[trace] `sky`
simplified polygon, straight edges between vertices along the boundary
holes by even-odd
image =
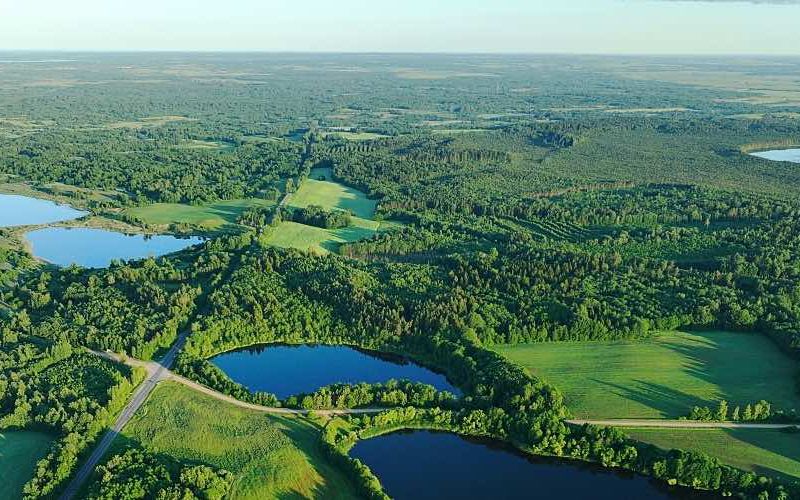
[[[0,0],[0,50],[64,50],[125,51],[146,50],[238,51],[535,53],[734,54],[800,55],[800,0],[266,0]]]

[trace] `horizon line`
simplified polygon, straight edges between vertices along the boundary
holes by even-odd
[[[791,57],[800,57],[800,51],[793,53],[724,52],[694,52],[690,53],[674,52],[589,52],[567,51],[411,51],[383,51],[287,50],[257,49],[113,49],[95,49],[79,48],[71,49],[49,48],[0,48],[0,53],[40,53],[105,54],[243,54],[342,55],[408,55],[433,56],[437,55],[470,56],[574,56],[617,57],[621,56],[636,57]]]

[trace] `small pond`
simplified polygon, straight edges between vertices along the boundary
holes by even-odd
[[[542,498],[610,500],[629,499],[664,499],[677,497],[653,481],[642,476],[614,471],[583,463],[529,456],[502,445],[467,439],[454,434],[425,431],[414,431],[389,434],[357,442],[349,454],[368,466],[379,479],[389,496],[399,500],[412,499],[417,500],[449,498],[468,499],[523,499]]]
[[[0,194],[0,227],[9,227],[42,224],[47,224],[75,219],[86,215],[86,213],[66,205],[62,205],[49,200],[17,195]]]
[[[382,383],[392,379],[399,380],[404,379],[431,385],[438,389],[460,394],[458,390],[448,382],[444,376],[400,357],[371,352],[345,346],[311,345],[269,345],[223,353],[211,359],[212,363],[225,372],[232,380],[243,385],[253,392],[265,392],[275,394],[280,400],[292,395],[312,392],[322,387],[338,383]]]
[[[800,148],[794,148],[792,149],[781,149],[758,152],[750,153],[753,156],[769,160],[787,162],[800,163]]]
[[[89,268],[99,268],[108,267],[112,260],[129,260],[169,254],[202,242],[202,237],[179,238],[169,235],[129,235],[109,230],[90,228],[69,228],[53,227],[28,232],[25,236],[32,248],[32,252],[35,256],[53,264],[64,266],[75,264]]]

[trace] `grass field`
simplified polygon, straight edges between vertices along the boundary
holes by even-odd
[[[197,140],[187,140],[178,146],[179,149],[190,149],[213,150],[224,150],[229,151],[236,148],[234,144],[221,141]]]
[[[679,448],[704,452],[718,458],[724,462],[742,469],[795,480],[800,479],[800,434],[791,434],[780,430],[746,429],[626,429],[625,432],[635,439],[653,444],[665,449]]]
[[[23,486],[33,475],[37,462],[46,455],[52,442],[52,438],[44,433],[25,431],[0,432],[0,498],[5,499],[21,498]]]
[[[799,365],[784,355],[766,337],[756,334],[717,332],[688,333],[668,332],[646,341],[556,343],[498,346],[497,351],[556,386],[565,396],[566,402],[573,415],[580,418],[674,418],[686,415],[694,405],[715,405],[718,400],[725,399],[733,406],[763,399],[771,401],[775,407],[783,409],[800,408],[800,401],[793,383]]]
[[[378,229],[379,223],[372,221],[365,221],[375,228],[360,227],[356,224],[364,220],[356,219],[350,227],[338,229],[324,229],[292,222],[282,222],[270,235],[267,239],[267,243],[284,248],[295,248],[321,254],[325,254],[336,251],[339,245],[346,242],[351,242],[371,237]]]
[[[154,225],[168,225],[174,223],[181,223],[199,225],[209,230],[223,230],[235,225],[237,217],[247,209],[257,206],[269,206],[275,202],[259,199],[239,199],[237,200],[229,200],[194,206],[183,204],[159,203],[128,209],[127,213],[132,216]]]
[[[333,131],[331,132],[323,132],[323,136],[335,136],[340,137],[347,140],[354,141],[363,141],[389,137],[389,136],[382,134],[370,132],[339,131]]]
[[[139,445],[154,453],[162,453],[186,464],[205,464],[231,471],[236,476],[229,498],[351,498],[355,496],[350,483],[323,456],[318,444],[318,428],[306,419],[271,416],[232,406],[173,383],[165,382],[155,390],[142,409],[123,431],[123,437],[112,451],[119,452],[123,446]]]
[[[358,217],[370,220],[375,214],[377,201],[368,199],[364,193],[357,190],[329,180],[318,180],[321,176],[330,179],[330,169],[313,169],[309,177],[291,197],[289,201],[289,206],[301,208],[311,205],[317,205],[329,210],[348,210]]]
[[[340,244],[368,238],[377,232],[398,225],[394,222],[379,222],[372,219],[376,210],[377,202],[369,199],[362,192],[332,181],[330,169],[319,168],[312,170],[308,179],[304,181],[299,190],[290,197],[288,203],[290,207],[300,208],[312,205],[320,206],[328,210],[347,210],[355,214],[349,227],[338,229],[326,229],[290,222],[283,222],[270,233],[266,240],[267,243],[284,248],[295,248],[321,254],[335,252]]]

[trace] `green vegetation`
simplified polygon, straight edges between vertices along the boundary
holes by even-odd
[[[687,415],[694,405],[715,406],[716,401],[727,400],[732,407],[766,399],[779,409],[800,409],[800,398],[792,381],[798,365],[777,349],[770,340],[756,334],[721,332],[667,332],[643,341],[557,343],[499,346],[495,350],[561,389],[571,412],[578,418],[676,418]]]
[[[358,241],[372,236],[376,233],[374,229],[363,227],[357,221],[349,227],[337,229],[326,229],[310,226],[289,221],[284,221],[273,230],[265,241],[274,246],[285,248],[293,248],[311,251],[312,253],[325,254],[332,252],[336,252],[341,244]]]
[[[46,430],[56,441],[24,488],[30,498],[55,496],[129,394],[139,375],[85,353],[83,348],[108,349],[144,359],[156,358],[184,332],[190,334],[175,367],[180,373],[236,397],[259,399],[209,365],[208,357],[231,348],[269,342],[349,344],[403,355],[443,372],[464,392],[459,402],[419,396],[411,407],[346,422],[333,441],[357,439],[347,432],[419,425],[509,441],[530,452],[577,458],[647,473],[661,480],[750,497],[800,497],[800,486],[782,483],[787,467],[766,465],[755,474],[733,470],[700,453],[658,451],[612,430],[565,425],[567,411],[589,416],[656,417],[685,415],[697,404],[713,407],[724,397],[732,406],[767,399],[777,408],[797,407],[797,363],[777,352],[800,356],[800,167],[760,160],[741,153],[757,145],[799,143],[797,61],[766,62],[669,58],[670,72],[663,71],[665,59],[592,57],[233,54],[180,55],[99,54],[69,63],[5,64],[0,102],[0,178],[23,190],[72,199],[109,224],[112,218],[159,230],[216,232],[206,243],[178,254],[92,270],[44,266],[25,256],[13,230],[0,231],[0,429]],[[334,450],[313,448],[319,428],[305,420],[280,419],[244,412],[165,385],[136,419],[102,474],[109,479],[88,489],[94,496],[213,496],[230,487],[272,495],[312,496],[336,489],[350,493],[339,473],[348,475],[359,492],[383,498],[372,475]],[[401,402],[375,388],[338,387],[307,396],[311,406],[383,400]],[[303,222],[318,220],[327,229],[291,222],[274,203],[287,192],[287,210],[318,206]],[[793,459],[784,449],[767,443],[762,448]],[[354,212],[345,225],[334,210]],[[496,347],[530,371],[491,350]],[[705,450],[726,457],[720,446]],[[668,333],[680,329],[713,333]]]
[[[319,429],[307,419],[271,416],[248,410],[240,409],[172,383],[166,382],[155,390],[143,409],[126,428],[111,455],[120,455],[128,448],[141,449],[150,455],[167,456],[181,464],[203,464],[219,470],[225,470],[233,474],[229,498],[349,498],[353,496],[351,483],[325,459],[318,442]]]
[[[0,332],[0,432],[5,435],[7,429],[13,429],[10,443],[0,445],[0,454],[7,445],[6,452],[19,457],[19,468],[14,467],[12,476],[2,486],[17,489],[24,483],[23,491],[26,498],[51,497],[62,488],[76,466],[79,457],[107,427],[124,404],[135,386],[142,380],[144,374],[121,367],[72,347],[67,341],[47,342],[39,338],[16,334],[6,325]],[[24,314],[12,316],[11,327],[18,328],[30,326]],[[23,432],[17,434],[20,430],[46,431],[49,438],[37,433]],[[28,465],[32,460],[38,460],[35,467]],[[0,465],[9,458],[0,457]],[[4,473],[10,469],[3,467]]]
[[[24,484],[33,476],[36,463],[46,455],[53,441],[52,437],[39,432],[25,431],[12,431],[0,433],[0,498],[17,498],[21,496]]]
[[[388,137],[387,135],[377,133],[369,132],[340,131],[339,131],[333,131],[329,132],[324,132],[323,135],[327,137],[328,136],[334,136],[342,138],[347,140],[354,141],[365,141],[383,138]]]
[[[289,207],[303,208],[313,205],[329,210],[337,209],[351,212],[358,218],[371,219],[375,213],[377,202],[373,200],[368,199],[364,193],[336,182],[318,180],[318,177],[325,176],[325,171],[316,169],[311,171],[308,179],[303,182],[297,192],[292,194],[289,201]]]
[[[240,199],[207,203],[199,205],[191,205],[171,203],[159,203],[126,209],[124,213],[133,218],[140,220],[149,225],[156,226],[185,225],[201,228],[207,230],[225,230],[235,226],[238,217],[247,210],[256,207],[264,207],[274,205],[274,201],[259,199]]]
[[[778,430],[718,429],[625,429],[626,433],[635,439],[667,449],[677,448],[698,451],[717,457],[725,463],[746,470],[761,474],[800,479],[800,435]]]

